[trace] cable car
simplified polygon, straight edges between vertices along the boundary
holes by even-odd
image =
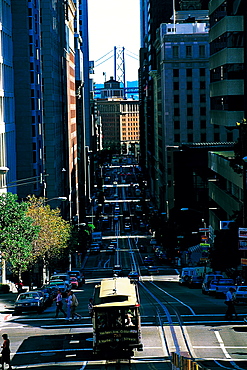
[[[94,354],[100,355],[107,359],[113,358],[116,359],[125,357],[130,358],[133,354],[133,350],[143,351],[143,347],[141,341],[141,334],[140,311],[139,313],[140,303],[137,284],[133,284],[128,277],[114,277],[116,278],[103,279],[100,284],[95,286],[93,305],[93,350]]]

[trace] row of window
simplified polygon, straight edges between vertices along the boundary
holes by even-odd
[[[194,129],[194,125],[198,126],[197,122],[195,125],[194,122],[191,120],[187,120],[187,129]],[[178,120],[174,120],[174,129],[180,129],[180,121]],[[200,129],[206,129],[206,120],[201,120],[200,123]]]
[[[206,108],[207,107],[200,107],[200,115],[202,116],[206,116],[207,111]],[[187,116],[193,116],[193,107],[187,107]],[[174,108],[174,116],[180,116],[180,108]]]
[[[200,94],[199,99],[200,103],[205,103],[206,101],[206,94]],[[193,103],[193,96],[192,94],[188,94],[187,97],[187,104]],[[174,94],[174,102],[175,104],[180,102],[180,95],[176,94],[175,96]],[[184,101],[184,98],[183,99]]]
[[[173,77],[179,77],[179,73],[181,73],[181,69],[175,68],[173,70]],[[204,77],[206,74],[206,69],[204,68],[199,68],[199,73],[200,77]],[[193,71],[193,69],[191,68],[187,68],[186,71],[186,76],[188,77],[192,77]],[[195,69],[194,70],[195,72]]]
[[[244,34],[243,32],[239,32],[235,31],[237,32],[226,32],[218,37],[210,43],[210,54],[213,55],[218,52],[224,49],[229,48],[239,48],[244,47]]]
[[[174,144],[180,144],[181,142],[181,134],[179,133],[175,133],[174,136]],[[192,133],[188,133],[187,136],[187,141],[188,143],[192,143],[195,141],[194,138],[194,134]],[[200,136],[200,142],[207,142],[207,134],[205,133],[201,133]],[[233,140],[233,134],[234,133],[230,132],[228,133],[227,134],[227,139],[225,139],[229,142],[232,142]],[[214,133],[214,142],[220,142],[220,134],[218,133]],[[184,138],[184,135],[183,136]]]
[[[180,56],[180,45],[173,45],[172,48],[172,52],[173,58],[179,58]],[[193,49],[192,45],[186,45],[185,49],[185,53],[186,57],[191,58],[192,58],[193,54]],[[200,57],[204,58],[206,55],[206,45],[199,45],[199,57]]]
[[[191,81],[187,81],[186,85],[186,89],[189,90],[193,90],[193,82]],[[200,86],[200,90],[205,90],[206,88],[206,82],[204,81],[200,81],[199,86]],[[179,82],[173,82],[173,90],[180,90],[180,86]]]
[[[233,64],[226,64],[218,67],[210,71],[210,78],[211,82],[215,82],[223,80],[232,80],[243,79],[244,75],[244,64],[242,63],[235,63]]]

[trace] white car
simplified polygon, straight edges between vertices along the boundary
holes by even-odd
[[[235,303],[243,302],[247,303],[247,286],[237,286],[236,288],[236,292],[234,293],[235,297]]]

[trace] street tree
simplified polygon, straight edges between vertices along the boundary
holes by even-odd
[[[41,259],[47,264],[51,259],[55,258],[59,258],[63,253],[68,244],[70,237],[71,231],[71,227],[68,221],[64,220],[61,215],[59,209],[52,209],[46,202],[45,198],[37,198],[34,196],[28,196],[28,208],[27,215],[33,219],[33,224],[39,228],[39,232],[37,236],[33,242],[33,255],[36,260]]]
[[[33,260],[33,243],[37,236],[39,231],[39,225],[34,225],[33,220],[30,216],[27,215],[28,205],[26,202],[18,202],[18,198],[17,195],[10,193],[5,193],[0,196],[0,249],[4,260],[10,264],[10,268],[12,272],[20,277],[22,272],[26,271]]]

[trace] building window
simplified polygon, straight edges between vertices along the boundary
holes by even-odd
[[[200,71],[200,75],[201,77],[205,76],[205,68],[200,68],[199,71]]]
[[[187,123],[187,129],[193,129],[193,121],[192,120],[188,120]]]
[[[187,116],[193,116],[193,108],[191,107],[187,107]]]
[[[205,45],[199,45],[199,57],[205,57]]]
[[[206,88],[206,84],[205,81],[200,81],[200,89],[203,90]]]
[[[205,116],[206,114],[206,107],[201,107],[200,110],[200,114],[201,116]]]
[[[173,85],[173,89],[175,90],[179,90],[179,82],[174,82]]]
[[[174,129],[180,129],[180,121],[178,120],[174,120]]]
[[[192,55],[192,46],[186,46],[186,57],[191,57]]]
[[[187,81],[187,90],[192,90],[192,81]]]
[[[191,142],[192,144],[193,140],[193,134],[188,134],[187,137],[188,142]]]
[[[174,108],[174,116],[179,116],[180,115],[180,111],[179,108]]]
[[[174,137],[174,141],[175,143],[179,143],[180,141],[180,134],[175,134]]]
[[[202,129],[206,129],[206,120],[201,120],[200,123],[200,128]]]
[[[173,77],[179,77],[179,69],[173,69]]]
[[[192,103],[193,101],[192,96],[193,98],[192,94],[188,94],[187,97],[187,103]]]
[[[177,58],[179,55],[179,49],[178,45],[174,45],[172,48],[173,54],[173,58]]]
[[[179,103],[179,95],[177,94],[175,95],[174,96],[174,103]]]
[[[186,76],[188,77],[192,77],[192,69],[191,68],[187,68],[186,71]]]
[[[206,94],[201,94],[200,97],[200,103],[205,103],[206,101]]]

